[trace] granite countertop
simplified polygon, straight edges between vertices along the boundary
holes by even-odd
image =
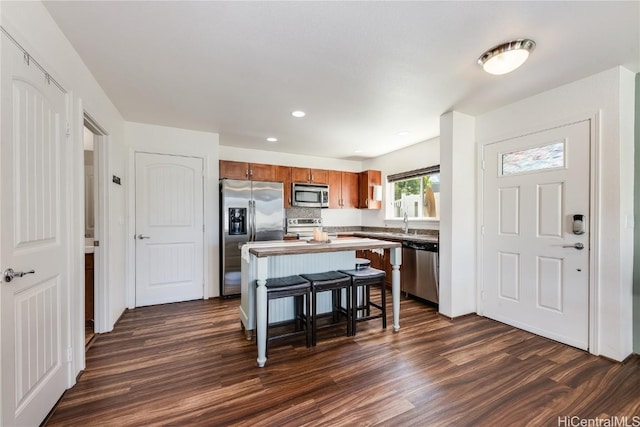
[[[439,243],[439,237],[436,235],[395,232],[367,231],[355,231],[352,235],[379,239],[390,240],[399,242],[404,241],[435,243]]]
[[[367,238],[356,237],[352,238],[345,238],[335,239],[327,243],[311,243],[297,240],[273,242],[273,245],[266,242],[259,245],[248,245],[248,252],[259,257],[265,257],[279,255],[287,255],[308,254],[368,249],[376,249],[397,248],[401,246],[399,242]]]

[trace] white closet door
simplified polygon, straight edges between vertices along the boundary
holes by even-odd
[[[199,158],[143,153],[136,153],[136,306],[141,306],[199,299],[204,297],[203,246],[204,231],[203,220],[203,161]]]

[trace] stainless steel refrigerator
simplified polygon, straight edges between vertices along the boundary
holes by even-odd
[[[252,241],[282,240],[284,235],[283,183],[221,179],[220,184],[220,249],[221,259],[220,292],[223,297],[240,294],[241,270],[241,247],[244,243]]]

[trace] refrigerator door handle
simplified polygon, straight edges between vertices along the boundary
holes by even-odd
[[[250,211],[250,241],[255,241],[256,234],[255,229],[256,225],[255,202],[256,201],[253,200],[249,201]]]
[[[257,223],[256,206],[256,202],[254,199],[252,203],[253,205],[252,213],[253,217],[253,226],[252,230],[253,234],[253,241],[256,241],[257,235]]]
[[[252,202],[250,199],[248,202],[247,220],[248,236],[248,240],[249,242],[253,241],[252,236],[253,232],[252,217]]]

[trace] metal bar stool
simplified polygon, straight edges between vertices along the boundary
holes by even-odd
[[[352,335],[356,335],[356,322],[379,318],[382,318],[382,327],[386,330],[386,301],[385,272],[371,267],[359,268],[351,270],[340,270],[351,277],[352,306],[351,327]],[[380,290],[380,304],[371,301],[370,290],[371,286],[377,286]],[[370,313],[372,307],[376,308],[378,312],[374,314]],[[359,302],[359,289],[362,289],[362,297]],[[362,315],[358,314],[362,311]]]
[[[267,293],[267,319],[269,319],[269,303],[271,300],[288,297],[293,297],[294,301],[294,313],[295,331],[269,337],[269,328],[272,324],[267,323],[267,349],[269,343],[277,340],[300,335],[305,334],[306,346],[310,347],[311,338],[310,317],[309,315],[311,306],[311,287],[310,282],[297,275],[284,277],[267,279],[266,283]],[[303,299],[306,304],[306,312],[303,308]]]
[[[351,280],[350,276],[334,271],[329,272],[300,275],[311,283],[312,303],[311,329],[312,331],[312,345],[315,346],[317,342],[318,319],[317,318],[317,296],[319,292],[332,291],[332,324],[339,322],[339,318],[342,313],[346,316],[346,336],[352,335],[351,328],[351,315],[352,311],[350,306],[351,302]],[[342,307],[342,289],[346,289],[346,309]]]

